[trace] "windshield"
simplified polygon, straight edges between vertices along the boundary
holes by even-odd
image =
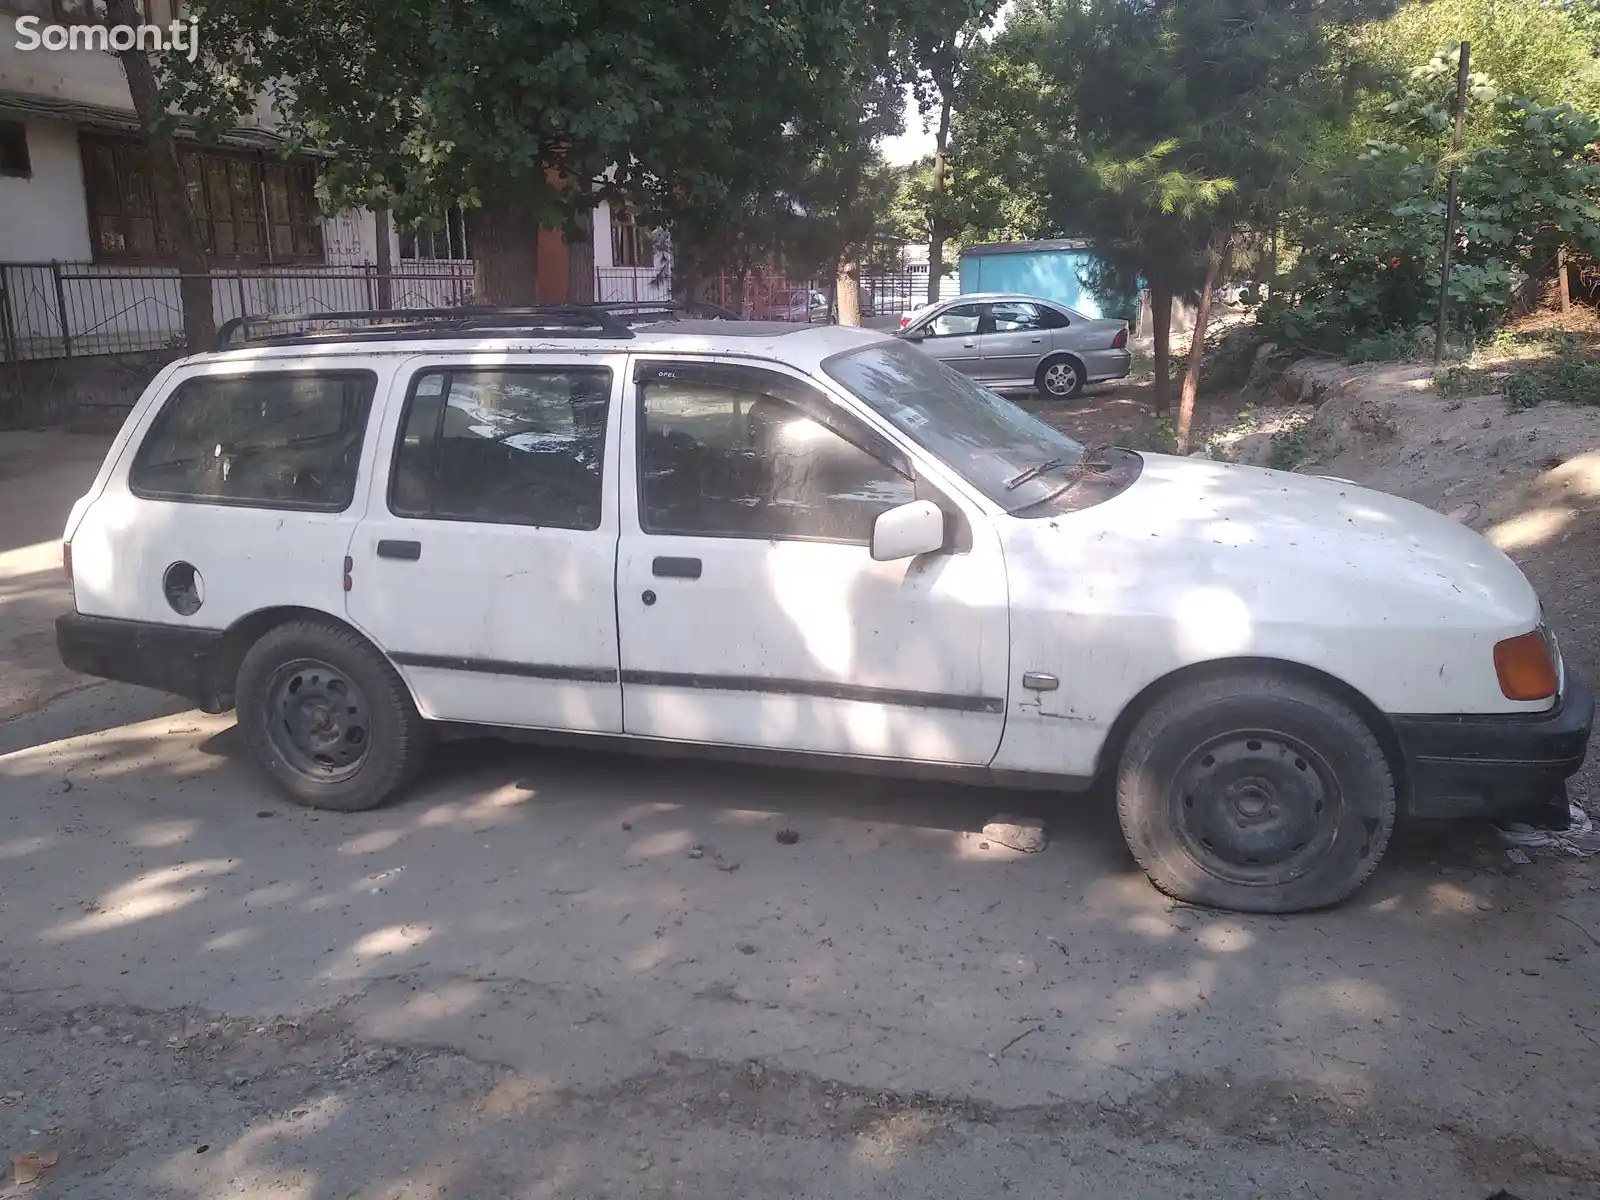
[[[1060,471],[1082,464],[1086,451],[1081,444],[1030,415],[1018,406],[941,363],[907,342],[887,341],[832,357],[821,364],[826,373],[1008,511],[1018,511],[1041,502],[1061,488]]]

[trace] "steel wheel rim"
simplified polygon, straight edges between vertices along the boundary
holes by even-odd
[[[1293,737],[1269,731],[1235,731],[1215,737],[1184,759],[1168,799],[1173,827],[1183,848],[1202,869],[1224,882],[1246,886],[1280,886],[1303,876],[1335,846],[1343,803],[1333,772],[1321,755]]]
[[[1076,370],[1069,364],[1062,361],[1047,366],[1045,373],[1045,385],[1047,390],[1056,395],[1068,395],[1075,387],[1077,380]]]
[[[354,776],[364,763],[370,746],[370,710],[363,692],[345,672],[317,659],[299,659],[280,666],[267,682],[265,715],[268,737],[282,760],[305,778],[323,783],[337,783]]]

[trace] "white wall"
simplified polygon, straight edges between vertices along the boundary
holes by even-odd
[[[326,259],[327,264],[370,264],[376,262],[376,216],[368,209],[345,208],[325,219],[323,228]],[[391,230],[391,261],[398,260],[398,247]]]
[[[612,268],[614,264],[610,225],[610,205],[603,201],[593,210],[591,226],[592,230],[594,264],[596,268]]]
[[[50,51],[41,47],[27,51],[18,49],[11,19],[15,14],[0,14],[0,90],[29,96],[68,101],[131,111],[131,103],[121,62],[112,54],[86,49]]]
[[[0,91],[44,99],[75,102],[132,113],[132,104],[121,62],[114,54],[94,49],[66,49],[55,51],[41,47],[20,51],[12,25],[15,13],[0,11]],[[240,123],[274,130],[279,123],[270,98],[264,91],[256,97],[252,111]]]
[[[0,177],[0,262],[86,261],[91,257],[86,200],[76,128],[67,122],[29,120],[25,125],[33,177],[27,179]]]
[[[671,298],[671,251],[666,237],[658,232],[654,235],[655,255],[653,266],[633,268],[615,266],[611,235],[611,215],[609,203],[603,202],[594,209],[592,220],[592,233],[596,282],[595,301],[614,301],[664,300]]]

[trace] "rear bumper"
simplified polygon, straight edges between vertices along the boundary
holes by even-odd
[[[212,673],[213,656],[224,635],[219,631],[98,617],[70,613],[57,618],[57,645],[62,662],[70,669],[92,676],[143,686],[185,697],[204,707],[213,700]]]
[[[1426,818],[1514,816],[1541,808],[1563,794],[1565,782],[1584,762],[1594,715],[1594,694],[1568,673],[1566,691],[1557,707],[1547,712],[1494,715],[1396,716],[1390,718],[1402,752],[1409,785],[1411,815]]]
[[[1131,353],[1125,350],[1083,351],[1082,355],[1088,382],[1098,382],[1126,378],[1131,372]]]

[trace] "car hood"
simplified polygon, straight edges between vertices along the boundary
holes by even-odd
[[[1079,511],[1002,522],[1016,653],[1025,668],[1094,682],[1093,698],[1064,716],[1104,725],[1144,687],[1187,666],[1226,659],[1289,662],[1313,669],[1348,685],[1384,713],[1447,713],[1517,711],[1548,706],[1548,702],[1513,702],[1502,695],[1493,664],[1496,643],[1535,628],[1541,617],[1537,596],[1514,563],[1472,530],[1419,505],[1345,482],[1203,460],[1146,455],[1138,478],[1116,495]]]
[[[1226,587],[1262,617],[1310,617],[1338,624],[1436,619],[1446,613],[1525,631],[1538,621],[1539,601],[1523,574],[1503,553],[1474,531],[1419,504],[1343,481],[1199,459],[1145,453],[1139,478],[1117,496],[1080,512],[1032,522],[1038,566],[1077,572],[1081,580],[1112,570],[1126,585],[1138,579],[1145,589],[1192,586],[1198,582]]]

